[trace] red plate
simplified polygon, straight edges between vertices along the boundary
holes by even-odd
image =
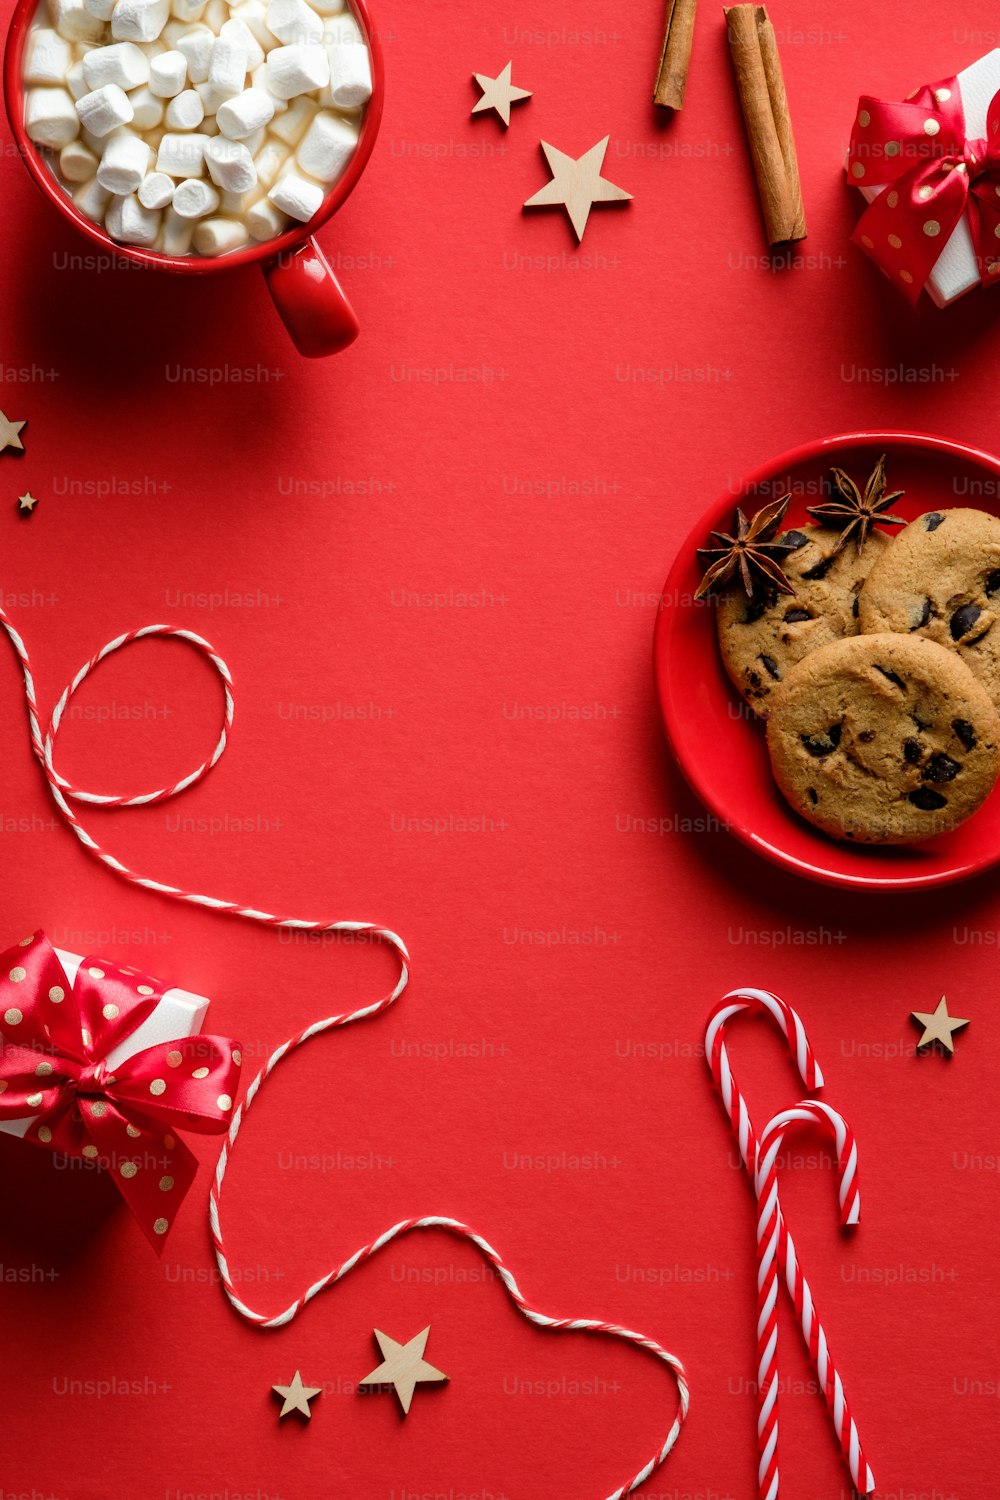
[[[772,778],[763,728],[730,684],[718,653],[712,602],[694,603],[693,594],[703,573],[695,554],[712,529],[730,530],[737,504],[749,513],[790,490],[788,527],[808,522],[806,507],[823,499],[822,483],[835,462],[862,484],[881,452],[886,452],[889,487],[907,491],[894,512],[908,519],[935,508],[964,505],[1000,515],[1000,458],[941,438],[897,432],[853,433],[820,440],[787,452],[749,476],[736,492],[721,496],[687,539],[667,578],[654,641],[654,667],[662,714],[670,746],[692,788],[729,831],[759,853],[805,877],[838,886],[894,890],[940,885],[965,878],[1000,862],[1000,785],[973,818],[956,830],[919,846],[859,846],[835,842],[798,817],[781,797]]]

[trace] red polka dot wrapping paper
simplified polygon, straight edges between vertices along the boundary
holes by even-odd
[[[770,455],[830,431],[911,427],[995,449],[996,296],[911,312],[848,240],[861,206],[841,169],[859,94],[894,98],[966,66],[995,43],[988,16],[914,0],[905,17],[847,0],[834,13],[787,2],[772,6],[800,156],[809,234],[782,270],[765,246],[719,10],[700,7],[685,112],[669,125],[652,111],[662,7],[404,5],[377,6],[389,77],[382,137],[357,192],[319,236],[363,323],[358,343],[327,363],[298,359],[253,268],[198,284],[106,267],[39,197],[4,134],[1,409],[24,427],[24,455],[0,455],[0,598],[29,645],[44,706],[94,650],[120,632],[160,620],[204,633],[232,667],[238,701],[231,750],[206,783],[172,803],[86,819],[111,852],[147,875],[274,910],[387,922],[412,948],[413,982],[393,1012],[318,1041],[281,1069],[248,1122],[225,1189],[227,1250],[246,1301],[276,1312],[333,1263],[409,1214],[464,1218],[499,1248],[530,1298],[549,1313],[603,1318],[646,1331],[687,1362],[693,1409],[675,1452],[644,1490],[657,1500],[742,1500],[754,1487],[754,1205],[700,1048],[708,1010],[733,985],[764,984],[795,1004],[860,1150],[862,1223],[844,1238],[827,1147],[796,1136],[781,1193],[880,1487],[890,1500],[991,1500],[998,1411],[996,1241],[1000,1148],[995,1109],[997,904],[992,880],[886,900],[808,886],[763,864],[709,821],[669,763],[649,666],[660,588],[675,551],[704,508]],[[235,1317],[218,1286],[204,1213],[216,1142],[194,1141],[203,1168],[159,1262],[100,1176],[0,1139],[4,1440],[0,1494],[70,1500],[439,1500],[602,1499],[656,1448],[674,1415],[674,1388],[657,1363],[616,1345],[528,1328],[472,1248],[429,1234],[396,1244],[280,1332],[259,1333]],[[242,1039],[248,1076],[277,1043],[315,1017],[377,998],[394,980],[391,956],[368,943],[284,938],[160,900],[113,880],[59,824],[30,751],[15,661],[6,652],[0,738],[0,881],[4,945],[40,925],[61,948],[106,953],[210,998],[209,1029]],[[213,745],[221,707],[207,667],[174,643],[151,641],[103,665],[75,705],[63,739],[64,774],[99,791],[136,792],[184,775]],[[847,1478],[792,1319],[782,1313],[782,1476],[786,1495],[845,1496]],[[609,132],[605,170],[635,201],[594,210],[580,248],[560,210],[520,212],[547,177],[539,139],[578,156]],[[377,1358],[373,1327],[403,1341],[431,1324],[428,1357],[451,1382],[418,1391],[404,1423],[391,1396],[356,1393]],[[751,1022],[732,1034],[733,1057],[759,1126],[801,1092],[778,1035]],[[953,1058],[915,1056],[910,1010],[932,1011],[942,993],[967,1018]],[[503,127],[471,112],[474,70],[495,75],[507,60],[531,97]],[[270,1388],[295,1373],[323,1389],[309,1425],[279,1420]]]

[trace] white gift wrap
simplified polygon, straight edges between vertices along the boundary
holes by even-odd
[[[974,248],[967,215],[963,215],[945,245],[932,270],[926,286],[927,292],[938,307],[943,308],[981,284]],[[967,139],[985,138],[988,106],[1000,88],[1000,48],[996,48],[956,75],[965,117]],[[866,186],[859,189],[869,203],[882,191],[884,186]]]
[[[111,1071],[127,1059],[148,1047],[196,1034],[202,1031],[209,1003],[207,998],[176,988],[171,988],[164,993],[154,1010],[127,1038],[110,1052],[104,1060]],[[55,952],[63,967],[71,988],[84,957],[55,948]],[[37,1115],[0,1121],[0,1131],[19,1138],[24,1136]]]

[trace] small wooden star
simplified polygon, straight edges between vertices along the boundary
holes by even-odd
[[[923,1035],[917,1044],[918,1050],[927,1047],[937,1042],[950,1054],[954,1053],[954,1033],[970,1024],[969,1019],[956,1018],[949,1015],[945,996],[942,996],[940,1002],[933,1013],[912,1012],[912,1019],[924,1027]]]
[[[37,497],[34,497],[29,491],[19,497],[19,511],[24,512],[31,513],[38,502]]]
[[[578,241],[582,240],[592,205],[596,203],[631,200],[632,195],[603,177],[601,170],[610,137],[606,136],[576,160],[542,140],[541,145],[552,174],[552,180],[525,202],[524,207],[549,206],[564,206],[573,226]]]
[[[416,1384],[424,1382],[446,1382],[449,1377],[425,1361],[423,1355],[430,1329],[429,1325],[406,1344],[401,1344],[378,1330],[374,1330],[384,1362],[358,1384],[363,1385],[393,1385],[405,1416],[409,1412]]]
[[[495,110],[506,128],[510,124],[510,105],[531,97],[531,92],[511,84],[512,62],[509,62],[495,79],[477,72],[473,77],[482,90],[482,96],[472,109],[472,114],[490,109]]]
[[[293,1411],[297,1411],[307,1419],[311,1418],[310,1402],[322,1393],[322,1388],[312,1388],[304,1385],[300,1373],[297,1369],[289,1385],[272,1385],[272,1392],[282,1398],[283,1403],[279,1416],[279,1420]]]
[[[8,447],[18,450],[23,450],[23,443],[19,436],[21,430],[26,424],[26,419],[11,422],[0,410],[0,453]]]

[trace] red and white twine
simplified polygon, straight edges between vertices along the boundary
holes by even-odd
[[[779,1261],[785,1271],[785,1280],[856,1491],[865,1496],[875,1488],[874,1477],[861,1448],[858,1432],[809,1286],[800,1268],[794,1244],[782,1214],[777,1189],[776,1165],[784,1135],[793,1123],[810,1122],[833,1133],[837,1148],[842,1224],[857,1224],[861,1205],[857,1188],[857,1149],[854,1136],[840,1114],[820,1101],[809,1100],[772,1118],[758,1141],[745,1098],[735,1083],[724,1034],[729,1021],[744,1010],[766,1015],[777,1023],[795,1060],[800,1077],[809,1090],[820,1090],[824,1081],[801,1020],[794,1008],[768,991],[742,988],[724,997],[710,1017],[706,1033],[706,1058],[726,1109],[758,1200],[757,1239],[757,1428],[759,1500],[777,1500],[779,1489],[778,1454],[778,1367],[777,1272]]]
[[[396,952],[400,973],[391,991],[375,1002],[349,1012],[318,1020],[280,1045],[253,1079],[235,1113],[218,1161],[209,1201],[210,1229],[223,1287],[233,1308],[250,1323],[265,1329],[280,1327],[292,1321],[309,1302],[396,1239],[416,1229],[438,1229],[469,1241],[492,1265],[515,1306],[534,1326],[554,1331],[573,1331],[619,1339],[655,1357],[670,1370],[678,1391],[677,1413],[661,1446],[639,1471],[606,1498],[619,1500],[635,1491],[664,1461],[676,1443],[689,1408],[689,1391],[683,1363],[655,1340],[619,1325],[598,1320],[553,1318],[535,1309],[526,1299],[513,1274],[494,1247],[470,1227],[451,1217],[427,1216],[400,1221],[361,1248],[306,1289],[284,1311],[272,1316],[248,1307],[238,1296],[229,1271],[220,1221],[220,1203],[224,1179],[243,1120],[264,1083],[281,1061],[305,1042],[328,1031],[382,1013],[400,997],[407,985],[409,956],[402,938],[384,926],[355,920],[310,920],[275,915],[141,876],[106,851],[82,825],[72,807],[73,802],[116,808],[150,805],[173,798],[205,778],[225,752],[234,716],[233,682],[226,663],[203,637],[191,631],[159,623],[117,636],[85,663],[60,695],[43,735],[29,655],[22,637],[0,605],[0,623],[16,652],[23,677],[32,749],[41,765],[54,803],[82,845],[107,868],[126,881],[157,894],[269,927],[332,933],[367,933]],[[190,774],[164,788],[130,797],[91,793],[74,786],[54,768],[54,748],[66,707],[86,679],[103,660],[137,640],[155,637],[176,639],[192,647],[209,662],[221,682],[224,698],[224,721],[213,753]]]

